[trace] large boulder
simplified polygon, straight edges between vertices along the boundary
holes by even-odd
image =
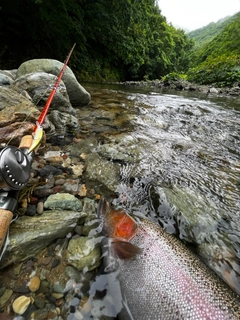
[[[80,85],[71,69],[67,66],[64,72],[62,79],[66,86],[67,90],[72,106],[76,106],[76,107],[89,104],[91,97],[89,93]],[[32,59],[34,60],[29,60],[20,65],[17,71],[16,77],[18,78],[26,74],[39,72],[43,72],[52,74],[58,76],[63,66],[63,63],[56,60],[50,59]]]
[[[23,75],[15,80],[10,86],[11,89],[19,93],[25,91],[29,94],[33,101],[36,106],[44,106],[52,90],[53,86],[57,79],[55,75],[42,72],[38,72],[36,73],[32,73]],[[77,114],[75,110],[71,105],[67,91],[66,87],[63,81],[61,81],[51,103],[51,110],[56,110],[74,115]]]

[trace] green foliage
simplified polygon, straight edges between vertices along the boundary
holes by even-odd
[[[224,29],[231,21],[235,19],[235,14],[234,16],[226,17],[216,22],[217,23],[212,22],[206,26],[203,27],[195,30],[188,33],[189,38],[193,40],[195,44],[195,49],[202,47],[204,45],[214,39],[217,35],[221,33]]]
[[[146,77],[150,79],[158,78],[170,72],[176,71],[180,72],[188,69],[189,59],[189,53],[192,47],[193,43],[184,32],[168,25],[155,0],[50,0],[46,1],[40,0],[8,0],[1,4],[0,17],[0,34],[1,38],[0,61],[0,68],[16,68],[25,60],[36,58],[50,58],[57,59],[62,61],[71,47],[76,42],[76,47],[70,61],[70,66],[78,75],[97,80],[122,79],[142,79]]]
[[[210,41],[206,42],[198,47],[195,46],[191,56],[191,67],[188,72],[188,80],[191,81],[202,84],[207,84],[214,83],[219,86],[230,86],[237,82],[240,82],[240,74],[239,76],[240,65],[240,13],[238,13],[226,20],[229,23],[224,24],[224,28]],[[207,29],[204,29],[205,37],[207,33]],[[210,32],[213,30],[210,27]]]
[[[162,81],[167,82],[176,81],[183,80],[187,80],[187,76],[186,74],[182,74],[174,72],[170,73],[162,77]]]
[[[199,65],[195,67],[190,69],[188,73],[188,80],[194,82],[202,84],[210,84],[214,83],[221,87],[222,86],[230,86],[236,82],[240,82],[240,56],[234,55],[228,56],[230,55],[222,55],[216,58],[209,57],[206,61]]]

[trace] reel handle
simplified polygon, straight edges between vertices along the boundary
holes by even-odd
[[[6,239],[10,224],[12,220],[13,216],[13,209],[16,208],[17,204],[17,199],[10,198],[9,195],[5,198],[7,200],[6,201],[5,205],[2,205],[2,209],[0,206],[0,252],[1,252]],[[25,135],[21,140],[19,147],[19,149],[24,149],[29,150],[32,144],[33,139],[31,135]]]

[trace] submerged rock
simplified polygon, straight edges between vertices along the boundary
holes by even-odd
[[[70,131],[73,131],[79,128],[78,119],[74,116],[70,114],[64,112],[60,112],[56,110],[54,110],[50,112],[49,117],[50,120],[54,125],[57,130],[59,130],[64,133],[63,130],[64,127]]]
[[[70,240],[67,250],[67,258],[69,263],[76,268],[81,271],[85,269],[85,268],[88,269],[84,271],[89,271],[93,270],[100,265],[101,259],[101,250],[99,241],[97,238],[87,237],[78,237],[80,238]]]
[[[31,217],[23,216],[19,218],[11,225],[9,237],[10,241],[6,251],[1,261],[0,268],[1,269],[17,261],[21,261],[34,256],[49,245],[54,239],[62,238],[72,230],[73,230],[82,214],[78,211],[50,210],[52,211],[44,211],[42,215],[34,216]]]
[[[115,191],[116,187],[119,183],[120,179],[120,165],[104,159],[100,157],[96,152],[87,156],[85,160],[86,160],[86,168],[84,176],[88,182],[88,186],[94,189],[95,192],[100,193],[107,193]]]

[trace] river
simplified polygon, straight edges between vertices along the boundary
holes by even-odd
[[[133,215],[147,216],[159,223],[170,233],[174,233],[200,255],[204,261],[220,275],[236,292],[240,293],[240,227],[239,223],[240,211],[240,157],[239,127],[240,123],[240,98],[183,92],[163,91],[157,88],[145,88],[126,86],[91,84],[84,84],[85,88],[91,93],[92,97],[91,105],[79,111],[80,122],[82,129],[97,135],[100,141],[117,146],[119,150],[124,150],[124,155],[111,160],[120,162],[121,168],[121,179],[116,187],[118,198],[114,200],[116,205],[120,205]]]

